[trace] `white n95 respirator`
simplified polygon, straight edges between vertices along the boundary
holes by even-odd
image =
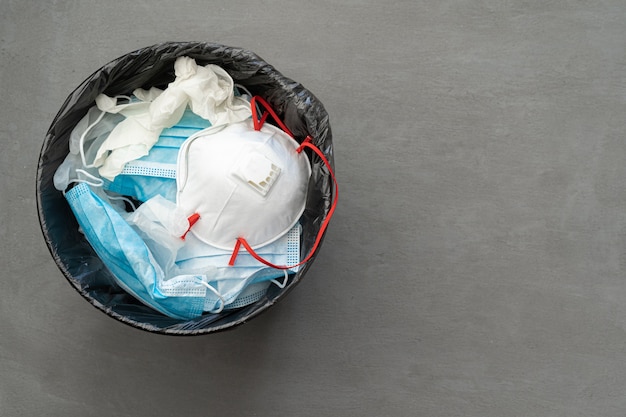
[[[268,104],[258,97],[252,100],[253,118],[238,123],[208,128],[190,137],[181,147],[177,163],[177,205],[187,213],[193,213],[189,232],[205,243],[224,250],[234,250],[239,247],[238,240],[244,239],[250,247],[255,249],[274,242],[289,231],[298,221],[304,211],[311,168],[309,159],[301,146],[277,117],[274,118],[283,129],[264,123],[268,113],[258,120],[255,103],[261,103],[275,117]]]

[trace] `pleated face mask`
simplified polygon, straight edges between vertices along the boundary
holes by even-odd
[[[177,173],[177,205],[186,212],[195,214],[197,220],[190,229],[194,236],[205,243],[224,250],[233,250],[237,245],[239,238],[243,238],[253,248],[258,248],[273,242],[289,231],[296,223],[304,211],[311,167],[307,154],[300,152],[301,145],[288,133],[270,124],[264,124],[267,113],[259,121],[254,113],[253,119],[202,131],[185,142],[179,151]],[[257,102],[269,107],[262,99],[255,97],[252,102],[253,108]]]
[[[176,165],[179,149],[188,137],[210,126],[210,122],[193,113],[188,107],[175,127],[164,129],[155,144],[150,150],[148,154],[140,158],[126,163],[121,173],[115,177],[113,181],[104,180],[104,188],[117,193],[135,198],[140,201],[146,201],[155,196],[160,195],[174,202],[176,198]]]

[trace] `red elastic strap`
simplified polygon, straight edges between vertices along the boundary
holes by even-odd
[[[266,121],[269,113],[275,121],[283,131],[293,138],[294,136],[290,129],[285,125],[272,108],[266,100],[259,96],[253,96],[250,102],[252,114],[252,118],[255,130],[260,130]],[[257,105],[258,104],[264,108],[266,112],[262,114],[260,120],[259,117]]]
[[[181,237],[182,240],[185,240],[186,235],[188,234],[192,226],[200,219],[200,215],[197,213],[195,213],[188,217],[189,227]]]
[[[312,140],[311,136],[307,136],[304,140],[296,150],[297,153],[301,153],[304,149],[306,146],[304,145],[308,143],[312,144]],[[328,163],[327,165],[332,175],[332,169],[330,169],[330,165]],[[323,154],[321,154],[322,158],[324,158]],[[317,149],[319,150],[316,146],[315,149]]]
[[[335,195],[327,216],[322,223],[313,246],[308,255],[300,262],[294,265],[288,266],[276,265],[264,259],[256,253],[243,237],[238,238],[230,260],[228,265],[233,266],[238,253],[242,245],[253,258],[267,266],[277,269],[285,270],[297,267],[304,264],[310,260],[317,250],[320,244],[325,231],[333,215],[336,208],[338,196],[338,185],[333,171],[328,160],[319,148],[312,143],[309,136],[299,147],[297,152],[301,152],[305,148],[309,148],[319,156],[329,171],[334,185]]]
[[[237,241],[233,251],[230,259],[228,264],[229,266],[233,266],[242,244],[238,239]]]

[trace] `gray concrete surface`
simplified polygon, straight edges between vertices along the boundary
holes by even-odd
[[[622,0],[333,1],[138,1],[0,1],[0,209],[0,415],[9,416],[622,416],[626,413],[626,4]],[[131,50],[167,40],[202,40],[249,48],[317,94],[329,111],[334,134],[341,202],[320,255],[303,283],[273,309],[234,331],[195,338],[164,337],[126,327],[89,306],[66,282],[47,251],[35,213],[35,171],[41,144],[51,120],[71,90],[101,65]]]

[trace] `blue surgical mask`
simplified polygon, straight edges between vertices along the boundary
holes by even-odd
[[[224,309],[238,308],[262,299],[272,282],[282,288],[286,285],[289,273],[297,272],[298,267],[287,270],[268,268],[242,249],[237,257],[234,265],[228,265],[233,253],[206,244],[190,233],[181,249],[174,250],[176,263],[163,261],[159,251],[135,224],[129,224],[127,214],[115,209],[107,202],[125,198],[108,196],[103,189],[146,202],[159,195],[173,203],[176,199],[177,160],[180,148],[189,137],[211,125],[187,108],[182,118],[176,126],[163,130],[156,144],[146,156],[126,164],[123,172],[110,181],[90,175],[84,179],[80,177],[70,182],[92,181],[93,189],[83,182],[68,191],[66,197],[86,237],[98,255],[113,273],[119,285],[142,302],[171,317],[182,319],[192,319],[207,311],[217,313]],[[300,243],[301,227],[296,225],[280,239],[255,249],[256,253],[275,265],[296,265],[300,260]],[[180,235],[176,234],[173,239],[179,239]]]
[[[145,304],[170,317],[187,320],[199,317],[203,312],[208,292],[212,294],[204,276],[197,274],[181,275],[166,280],[163,271],[154,260],[150,251],[139,236],[114,208],[100,197],[85,183],[80,183],[64,194],[85,236],[97,254],[112,273],[120,286]],[[224,303],[219,301],[216,308],[221,309]]]
[[[158,194],[171,201],[176,201],[176,166],[179,149],[187,138],[211,125],[209,121],[197,115],[187,108],[179,122],[174,126],[163,130],[158,140],[146,156],[127,163],[121,173],[115,177],[113,181],[104,180],[104,189],[123,195],[129,196],[141,201],[146,201]]]
[[[258,294],[258,298],[253,300],[251,287],[260,288],[262,283],[266,283],[265,290],[271,282],[283,288],[288,273],[295,273],[300,267],[295,267],[287,271],[267,267],[255,259],[245,251],[240,252],[233,267],[228,265],[232,252],[219,249],[206,244],[194,236],[189,234],[186,239],[185,245],[178,251],[176,263],[181,273],[189,273],[211,268],[211,273],[206,273],[207,281],[220,295],[207,294],[205,309],[210,310],[217,308],[223,303],[226,309],[241,305],[242,300],[253,302],[259,299],[264,294]],[[301,227],[298,223],[286,234],[276,241],[257,249],[257,253],[270,262],[280,265],[292,265],[297,264],[300,258],[300,245]]]
[[[236,299],[224,307],[225,310],[229,310],[239,308],[256,302],[265,296],[269,287],[272,283],[268,281],[258,283],[250,284],[238,295]],[[205,302],[205,309],[210,310],[211,308],[215,308],[216,303],[219,303],[219,300],[212,301],[207,298]]]
[[[249,269],[249,273],[246,278],[242,278],[230,280],[222,279],[216,282],[210,282],[211,287],[218,287],[215,293],[207,293],[204,310],[209,311],[217,309],[223,305],[226,310],[240,307],[257,301],[264,296],[269,286],[273,284],[280,288],[284,288],[288,282],[289,274],[287,270],[279,271],[278,275],[276,270],[271,268]]]
[[[210,246],[191,234],[186,235],[185,239],[180,239],[189,225],[187,217],[176,205],[160,196],[155,196],[130,213],[122,213],[122,217],[137,233],[151,252],[153,259],[164,272],[165,276],[184,276],[196,274],[206,277],[206,282],[211,290],[207,295],[204,310],[213,311],[223,308],[235,308],[260,299],[271,282],[275,282],[280,287],[285,279],[285,271],[268,268],[243,249],[234,264],[230,266],[231,252]],[[297,224],[286,234],[276,241],[257,249],[261,255],[277,264],[296,264],[299,260],[301,227]],[[297,272],[296,267],[291,272]]]

